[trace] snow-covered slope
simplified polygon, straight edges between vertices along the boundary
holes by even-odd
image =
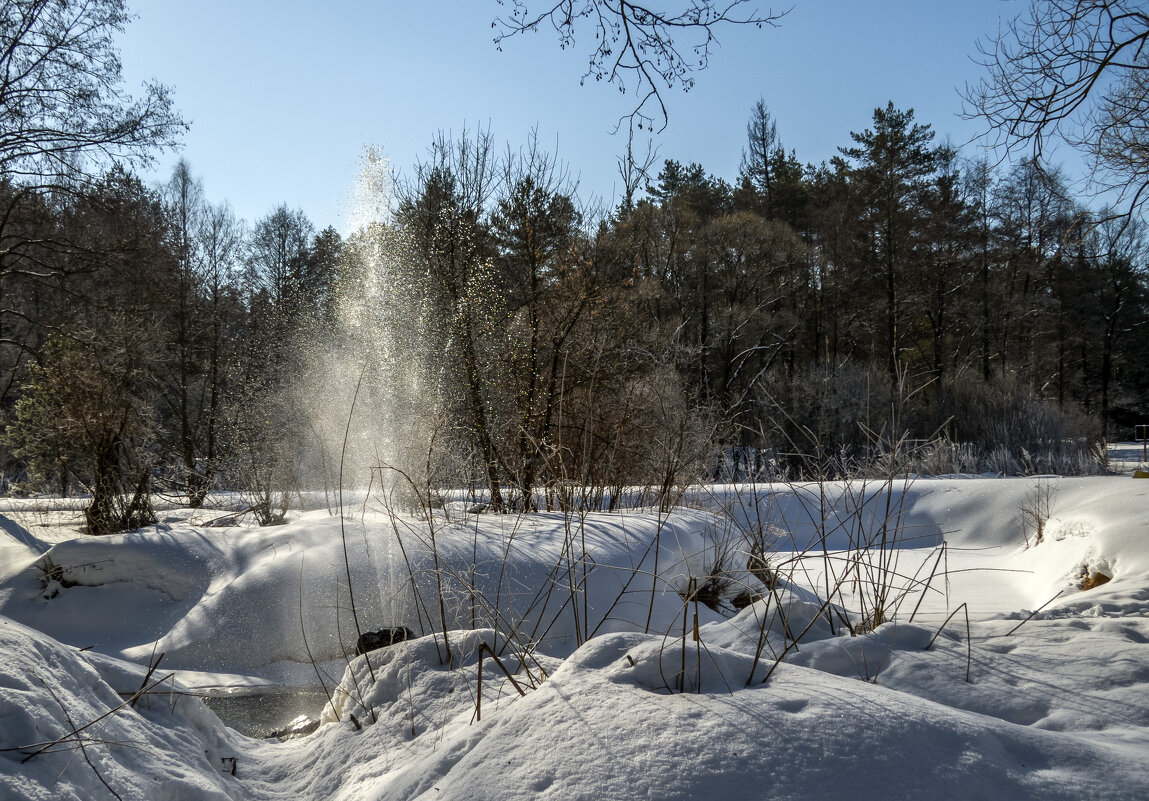
[[[881,487],[718,487],[691,495],[692,510],[585,515],[465,516],[435,524],[436,574],[427,524],[371,512],[343,521],[315,511],[275,528],[201,528],[182,521],[118,537],[60,543],[0,584],[0,798],[248,799],[569,798],[1147,798],[1149,789],[1149,481],[1113,478],[921,480],[895,487],[889,505]],[[145,664],[166,653],[153,681],[175,667],[186,684],[314,680],[310,649],[334,698],[317,733],[284,743],[253,741],[230,731],[191,696],[166,694],[106,715],[144,682]],[[894,595],[909,587],[892,621],[865,632],[858,606],[875,591],[850,549],[877,541],[887,534],[886,564]],[[346,539],[357,610],[365,628],[396,624],[440,632],[345,662],[340,652],[354,643],[343,544]],[[746,572],[746,545],[722,555],[715,544],[756,530],[773,537],[774,592]],[[731,580],[722,614],[681,599],[691,577],[704,580],[721,554]],[[1048,495],[1041,543],[1022,520],[1037,486]],[[478,688],[479,643],[486,643],[514,675],[522,696],[487,654]],[[737,613],[727,602],[743,584],[760,598]],[[28,760],[28,754],[99,718],[78,735]],[[1082,580],[1098,575],[1111,580],[1087,590]]]
[[[240,799],[246,795],[243,786],[231,776],[223,760],[237,754],[244,738],[226,728],[197,698],[173,692],[170,681],[153,685],[164,674],[154,675],[145,683],[146,670],[85,654],[8,619],[0,618],[0,783],[0,798],[54,801],[88,801],[99,798],[113,798],[113,791],[124,799]],[[135,693],[150,686],[150,690],[128,703]]]

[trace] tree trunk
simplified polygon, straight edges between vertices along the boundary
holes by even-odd
[[[100,448],[95,454],[95,464],[92,488],[92,498],[85,512],[88,534],[98,536],[116,533],[116,518],[115,501],[119,491],[118,472],[117,446],[113,443]]]

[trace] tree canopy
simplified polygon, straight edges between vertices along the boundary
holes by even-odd
[[[170,91],[159,83],[147,83],[138,97],[124,89],[120,62],[114,39],[131,18],[123,0],[5,0],[0,8],[0,150],[0,171],[7,177],[38,183],[56,184],[107,167],[113,160],[148,160],[157,147],[173,146],[187,127],[173,107]]]
[[[997,141],[1009,150],[1028,149],[1030,158],[1041,160],[1055,141],[1062,141],[1084,152],[1094,169],[1093,182],[1097,190],[1113,190],[1130,213],[1140,212],[1149,197],[1149,12],[1140,0],[1032,0],[1029,10],[981,48],[986,75],[980,83],[966,88],[967,115],[985,119]]]

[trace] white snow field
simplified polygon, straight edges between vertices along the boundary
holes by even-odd
[[[862,484],[728,486],[693,490],[673,512],[473,514],[450,502],[430,523],[365,500],[340,517],[322,509],[293,515],[278,527],[204,525],[211,515],[170,509],[157,526],[111,538],[82,538],[61,525],[62,516],[9,504],[0,520],[0,798],[7,799],[603,799],[1149,799],[1149,482],[1125,476],[1085,478],[949,478]],[[195,696],[285,687],[316,687],[328,702],[315,733],[287,741],[252,739],[226,726]],[[356,616],[361,630],[406,625],[416,638],[355,658]],[[770,572],[747,569],[755,545],[766,547]],[[696,588],[715,608],[682,599]]]

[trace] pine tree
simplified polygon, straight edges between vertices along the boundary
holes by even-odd
[[[903,327],[902,309],[906,302],[904,280],[914,264],[922,220],[922,196],[938,163],[939,151],[931,146],[934,135],[930,126],[914,123],[913,110],[901,111],[896,109],[891,101],[885,109],[874,109],[873,128],[860,133],[850,133],[857,146],[840,150],[843,154],[854,161],[853,177],[863,193],[865,205],[864,219],[871,257],[881,271],[884,285],[884,336],[879,340],[886,354],[891,390],[896,390],[899,380],[899,365],[906,332]]]

